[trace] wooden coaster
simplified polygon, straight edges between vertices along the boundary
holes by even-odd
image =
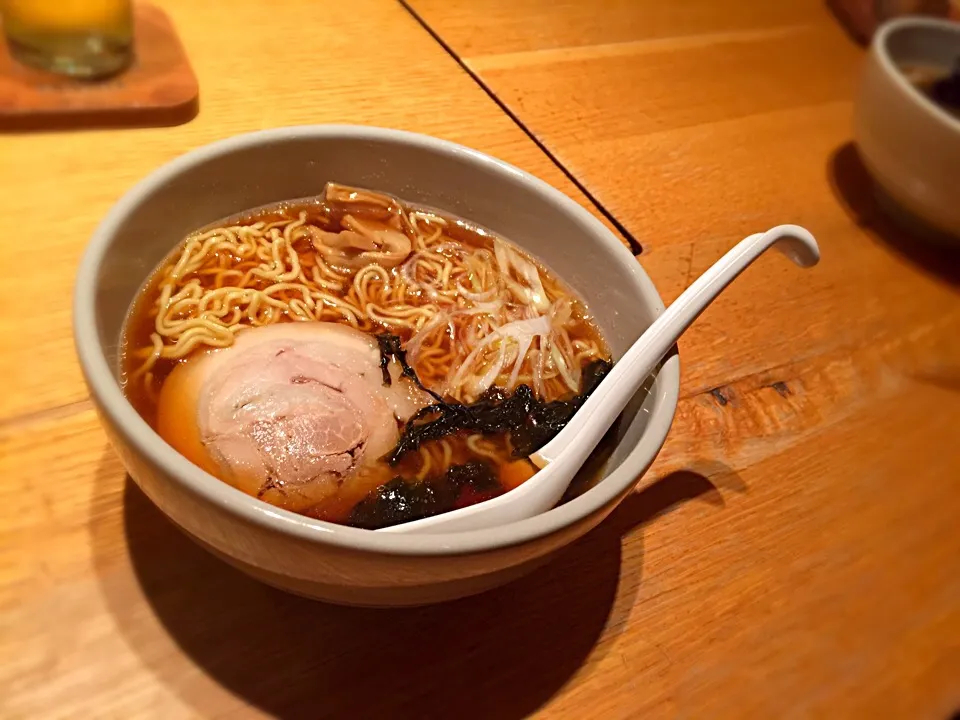
[[[189,121],[198,111],[198,86],[195,76],[170,20],[158,7],[138,3],[134,8],[134,60],[129,68],[117,76],[101,81],[83,81],[43,72],[21,65],[10,56],[6,43],[0,42],[0,131],[40,130],[99,127],[135,127],[176,125]]]

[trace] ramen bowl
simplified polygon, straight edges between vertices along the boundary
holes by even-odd
[[[957,197],[960,184],[960,120],[935,102],[909,81],[904,69],[920,67],[938,68],[948,72],[960,59],[960,23],[922,17],[907,17],[888,22],[875,34],[865,63],[855,109],[855,138],[862,161],[876,181],[881,202],[894,218],[929,239],[949,243],[960,243],[960,202]]]
[[[660,450],[674,416],[679,386],[679,360],[669,356],[620,419],[606,464],[589,490],[547,512],[525,520],[468,532],[405,535],[358,529],[319,521],[268,505],[209,475],[166,444],[125,398],[119,379],[119,339],[127,310],[150,273],[188,233],[223,217],[282,200],[319,194],[328,180],[379,190],[469,219],[509,239],[529,251],[564,280],[587,302],[615,357],[624,352],[664,307],[653,285],[631,253],[606,227],[570,198],[523,171],[471,149],[429,137],[391,130],[346,126],[310,126],[263,131],[227,139],[190,152],[149,175],[120,199],[95,232],[80,266],[75,293],[74,332],[81,367],[106,432],[133,480],[165,515],[204,548],[257,579],[295,594],[337,603],[370,606],[397,606],[426,604],[473,594],[505,583],[533,569],[601,522],[634,487]]]

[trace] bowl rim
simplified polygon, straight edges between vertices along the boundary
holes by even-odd
[[[905,76],[891,56],[889,49],[889,40],[893,34],[909,29],[926,28],[933,28],[955,34],[960,41],[960,23],[950,20],[920,16],[908,16],[893,19],[883,24],[874,35],[872,46],[882,67],[893,79],[895,84],[935,119],[954,131],[960,132],[960,119],[945,110],[914,86]]]
[[[248,147],[295,139],[357,139],[401,144],[466,161],[525,184],[584,227],[585,233],[610,249],[631,270],[641,294],[655,316],[664,311],[662,300],[640,263],[605,225],[573,200],[541,179],[492,156],[456,143],[409,131],[357,125],[302,125],[255,131],[229,137],[195,148],[157,168],[127,191],[113,206],[95,230],[83,254],[76,277],[73,301],[73,326],[76,349],[85,380],[95,403],[125,440],[152,464],[193,494],[229,513],[263,528],[310,542],[336,546],[349,550],[402,556],[434,556],[481,552],[525,543],[558,531],[600,510],[636,483],[660,451],[673,420],[679,395],[679,358],[675,352],[663,362],[654,385],[654,404],[641,439],[613,472],[584,494],[541,515],[495,527],[455,533],[384,533],[328,523],[277,508],[248,495],[200,469],[164,442],[127,400],[102,350],[96,319],[96,290],[100,268],[116,233],[134,209],[154,191],[189,168]]]

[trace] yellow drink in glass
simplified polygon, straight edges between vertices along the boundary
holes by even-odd
[[[0,16],[7,42],[14,57],[22,63],[48,71],[82,78],[98,78],[112,75],[124,69],[131,62],[133,43],[131,0],[0,0]]]

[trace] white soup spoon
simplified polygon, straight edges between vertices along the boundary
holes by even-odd
[[[529,459],[541,470],[530,479],[515,489],[488,501],[435,516],[383,529],[377,532],[458,532],[508,524],[548,511],[560,500],[574,476],[632,398],[640,389],[657,364],[673,347],[681,335],[715,298],[754,261],[770,247],[776,247],[802,268],[814,266],[820,257],[818,245],[810,232],[797,225],[779,225],[761,234],[751,235],[740,242],[687,288],[644,332],[624,354],[564,428]]]

